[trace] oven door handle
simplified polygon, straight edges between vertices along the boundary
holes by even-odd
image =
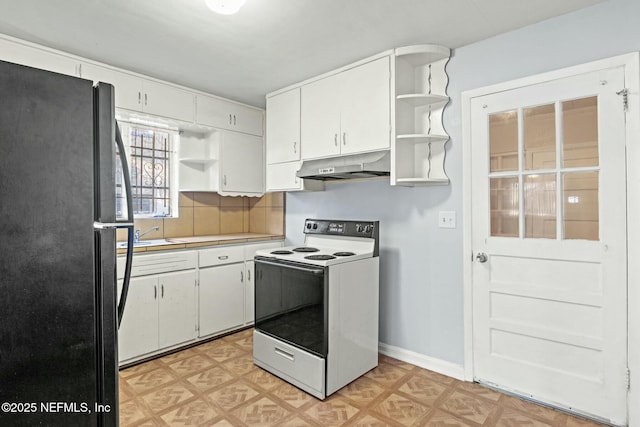
[[[323,275],[325,270],[316,268],[303,266],[292,263],[279,261],[270,261],[265,258],[260,257],[256,257],[255,260],[256,263],[264,264],[279,267],[284,267],[299,271],[303,271],[303,272],[315,275]]]

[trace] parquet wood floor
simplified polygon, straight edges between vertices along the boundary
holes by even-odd
[[[252,359],[252,328],[120,371],[120,425],[124,427],[135,426],[246,426],[275,427],[383,426],[493,427],[590,427],[598,424],[578,418],[470,383],[460,381],[381,355],[378,367],[323,401],[314,398],[254,365]]]

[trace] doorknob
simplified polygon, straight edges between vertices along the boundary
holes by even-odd
[[[475,259],[480,263],[485,263],[488,259],[488,255],[485,253],[478,253]]]

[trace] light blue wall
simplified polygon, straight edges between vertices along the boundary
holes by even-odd
[[[310,193],[287,193],[286,223],[288,243],[295,244],[303,242],[302,226],[304,218],[380,219],[381,247],[380,341],[426,355],[462,365],[464,353],[463,338],[463,306],[462,257],[467,255],[462,253],[462,159],[461,92],[467,90],[590,61],[640,50],[640,0],[610,0],[601,4],[540,23],[455,50],[448,66],[450,103],[445,111],[444,124],[451,137],[447,150],[446,169],[452,184],[446,187],[414,188],[390,187],[387,182],[378,180],[361,182],[328,184],[326,192]],[[437,225],[438,211],[457,211],[457,229],[439,229]]]

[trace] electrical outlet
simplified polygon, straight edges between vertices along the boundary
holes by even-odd
[[[456,228],[456,211],[440,211],[438,218],[438,224],[439,228]]]

